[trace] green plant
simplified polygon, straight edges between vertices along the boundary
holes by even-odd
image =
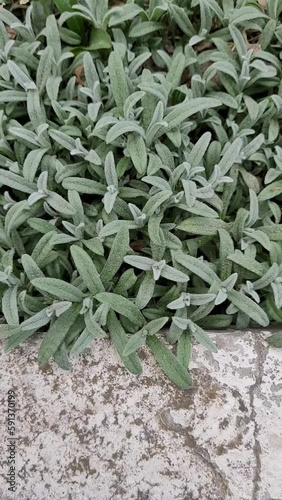
[[[23,22],[7,9],[0,9],[0,270],[1,310],[5,320],[0,326],[0,335],[8,352],[39,331],[46,331],[38,355],[39,364],[46,364],[52,357],[63,368],[70,368],[69,357],[84,351],[94,339],[110,338],[128,370],[135,374],[142,372],[137,350],[146,344],[166,374],[182,388],[191,387],[191,379],[188,370],[192,338],[214,352],[217,347],[203,330],[234,325],[238,328],[282,322],[282,235],[281,212],[282,190],[282,148],[280,130],[282,111],[281,63],[282,29],[279,20],[282,4],[279,0],[269,0],[261,7],[257,2],[202,0],[166,2],[159,0],[129,2],[111,7],[104,1],[57,2],[53,4],[35,0],[26,10]],[[166,325],[168,342],[177,345],[176,355],[157,334]],[[269,340],[274,346],[282,345],[279,332]],[[15,34],[15,39],[8,38],[7,25]]]

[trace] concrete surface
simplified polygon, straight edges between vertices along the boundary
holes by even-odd
[[[1,353],[1,389],[0,434],[2,464],[0,470],[0,498],[22,500],[269,500],[282,500],[282,350],[269,348],[259,332],[245,333],[231,332],[210,335],[222,350],[212,355],[199,346],[194,349],[192,371],[195,387],[189,391],[182,391],[166,380],[149,354],[143,352],[144,374],[136,379],[125,371],[113,349],[107,341],[101,340],[93,344],[92,353],[73,362],[73,372],[65,372],[52,365],[41,371],[35,362],[38,343],[33,340],[9,355]],[[16,426],[17,444],[17,491],[9,494],[7,482],[7,423],[6,419],[7,393],[11,388],[15,391],[17,400]]]

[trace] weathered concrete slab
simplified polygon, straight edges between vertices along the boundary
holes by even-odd
[[[71,374],[52,366],[42,371],[35,362],[37,345],[33,341],[9,355],[1,354],[1,384],[0,439],[1,443],[0,498],[4,500],[12,498],[23,500],[148,500],[282,500],[282,350],[269,349],[259,332],[241,334],[234,332],[230,334],[212,334],[221,350],[213,356],[199,346],[194,350],[193,359],[194,390],[181,391],[165,379],[150,356],[144,353],[144,375],[137,379],[126,373],[112,347],[105,341],[96,342],[93,353],[74,362]],[[17,493],[9,493],[7,481],[8,464],[4,461],[7,454],[7,424],[6,419],[7,393],[11,388],[16,392],[17,478]]]

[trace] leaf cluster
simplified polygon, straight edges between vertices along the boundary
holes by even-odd
[[[0,326],[0,337],[9,351],[40,331],[46,331],[38,355],[39,364],[44,365],[52,358],[65,369],[69,369],[71,356],[85,351],[95,339],[111,339],[127,370],[137,375],[143,370],[137,350],[147,345],[166,375],[182,388],[191,387],[189,368],[191,345],[195,340],[214,353],[217,349],[205,330],[225,328],[231,325],[239,329],[282,322],[282,144],[281,137],[282,101],[281,69],[282,29],[280,23],[282,4],[279,0],[269,0],[262,4],[242,0],[130,1],[115,5],[104,0],[35,0],[17,15],[7,7],[0,10],[0,309],[4,319]],[[281,346],[281,334],[277,333],[269,341],[271,345]],[[166,342],[159,333],[165,326],[167,334]],[[175,353],[168,344],[176,345]]]

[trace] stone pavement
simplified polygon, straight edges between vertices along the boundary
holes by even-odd
[[[35,362],[38,343],[34,339],[9,355],[1,353],[0,371],[1,383],[0,436],[0,500],[266,500],[282,500],[282,350],[269,348],[264,340],[265,334],[255,331],[210,334],[220,348],[218,354],[211,354],[198,345],[194,348],[192,369],[194,388],[187,391],[180,390],[167,380],[146,351],[142,354],[144,374],[137,379],[126,372],[110,344],[106,340],[96,341],[90,354],[74,360],[72,372],[64,372],[51,364],[41,371]],[[7,392],[15,389],[17,401],[16,423],[17,489],[15,493],[8,493],[7,472]]]

